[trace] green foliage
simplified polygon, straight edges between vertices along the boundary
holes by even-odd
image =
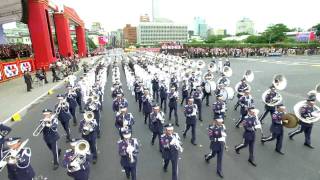
[[[236,36],[249,35],[250,35],[250,34],[246,32],[241,32],[243,33],[237,33]]]
[[[267,48],[271,47],[280,48],[315,48],[320,47],[320,43],[315,41],[311,41],[313,42],[305,43],[275,43],[271,44],[265,43],[256,43],[258,44],[250,43],[208,43],[204,44],[202,43],[194,44],[196,43],[190,44],[190,43],[185,45],[186,47],[190,47],[209,48]]]
[[[96,49],[97,47],[93,41],[92,39],[87,37],[88,47],[89,45],[89,50],[90,52]]]
[[[225,36],[219,35],[215,36],[217,35],[211,35],[209,36],[208,36],[207,40],[204,42],[209,43],[214,43],[223,39]]]
[[[320,36],[320,23],[312,27],[315,28],[316,32],[316,36]]]
[[[263,37],[268,40],[269,43],[273,43],[280,42],[284,41],[286,37],[285,32],[289,32],[290,30],[286,25],[282,24],[277,24],[275,25],[269,26],[262,34]]]
[[[252,35],[248,37],[245,41],[247,43],[251,43],[255,44],[260,43],[267,43],[267,40],[265,36],[260,36]]]

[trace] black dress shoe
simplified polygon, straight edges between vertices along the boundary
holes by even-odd
[[[283,152],[279,150],[276,150],[274,151],[280,154],[283,155],[286,153],[283,153]]]
[[[126,178],[129,179],[130,179],[130,173],[128,173],[127,175],[126,173]]]
[[[202,122],[204,120],[200,119],[198,120]]]
[[[186,138],[186,134],[184,132],[183,134],[183,138]]]
[[[191,145],[192,143],[195,147],[197,144],[197,143],[191,141]]]
[[[290,140],[294,140],[292,136],[288,136]]]
[[[178,127],[179,127],[179,124],[178,123],[174,124]]]
[[[264,145],[265,142],[262,138],[261,140],[261,144]]]
[[[223,173],[218,171],[217,174],[220,178],[224,178]]]
[[[166,172],[167,172],[167,168],[163,167],[163,171]]]
[[[54,164],[53,169],[53,170],[57,170],[59,168],[59,164]]]
[[[97,163],[97,159],[93,159],[93,164],[96,164]]]
[[[309,148],[314,149],[314,147],[312,145],[304,143],[304,147],[305,146]]]
[[[152,147],[154,144],[154,142],[152,140],[151,143]]]
[[[207,155],[204,155],[204,158],[207,164],[211,163],[210,162],[210,161],[207,157]]]
[[[235,152],[238,154],[240,154],[239,149],[236,148],[236,145],[235,148]]]
[[[257,164],[251,160],[248,160],[249,163],[255,167],[257,166]]]

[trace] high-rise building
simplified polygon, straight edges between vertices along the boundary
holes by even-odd
[[[141,15],[140,18],[140,22],[150,22],[150,19],[148,14],[143,14],[145,15]]]
[[[91,27],[91,31],[98,31],[102,30],[101,23],[99,22],[93,22]]]
[[[155,22],[156,20],[156,19],[160,18],[159,9],[160,3],[159,5],[159,0],[152,0],[152,21]]]
[[[123,34],[124,42],[127,46],[128,45],[136,44],[137,40],[137,28],[135,27],[133,27],[129,24],[127,24],[123,29]]]
[[[140,45],[157,45],[158,43],[165,42],[178,42],[183,43],[187,42],[188,36],[188,34],[187,25],[178,24],[172,23],[167,23],[151,22],[149,23],[140,23],[137,30],[137,40]]]
[[[194,35],[197,35],[204,39],[206,39],[207,35],[207,33],[208,27],[204,18],[199,17],[195,17],[194,20]]]
[[[213,28],[209,28],[207,32],[207,36],[210,36],[215,35],[215,32]]]
[[[225,29],[216,29],[214,34],[218,36],[221,35],[219,36],[223,36],[227,35],[227,30]]]
[[[253,34],[254,34],[254,25],[253,21],[248,18],[244,18],[240,20],[239,20],[236,25],[236,34],[242,33]]]

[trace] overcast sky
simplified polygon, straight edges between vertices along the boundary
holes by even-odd
[[[193,17],[198,16],[205,18],[208,25],[214,29],[226,28],[229,34],[234,34],[237,21],[244,17],[250,18],[255,24],[255,29],[259,32],[263,31],[269,24],[283,23],[287,25],[291,28],[296,27],[307,29],[320,22],[320,0],[293,0],[289,1],[285,0],[158,0],[160,16],[166,18],[170,19],[177,23],[182,23],[192,27]],[[148,13],[151,19],[152,0],[53,0],[58,2],[62,2],[67,5],[74,8],[85,22],[87,28],[90,28],[91,23],[96,21],[101,22],[103,26],[107,31],[114,30],[118,28],[122,28],[127,24],[139,25],[139,16],[143,14]]]

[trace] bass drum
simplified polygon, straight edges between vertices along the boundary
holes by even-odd
[[[221,88],[220,93],[222,96],[222,100],[225,101],[228,99],[228,93],[226,89],[222,89]]]
[[[229,100],[233,100],[235,94],[235,90],[234,92],[233,88],[229,87],[225,87],[225,89],[227,92],[227,99]]]
[[[210,93],[215,91],[216,89],[216,83],[214,81],[210,81],[205,83],[205,87],[203,88],[205,88],[205,92],[209,94]]]

